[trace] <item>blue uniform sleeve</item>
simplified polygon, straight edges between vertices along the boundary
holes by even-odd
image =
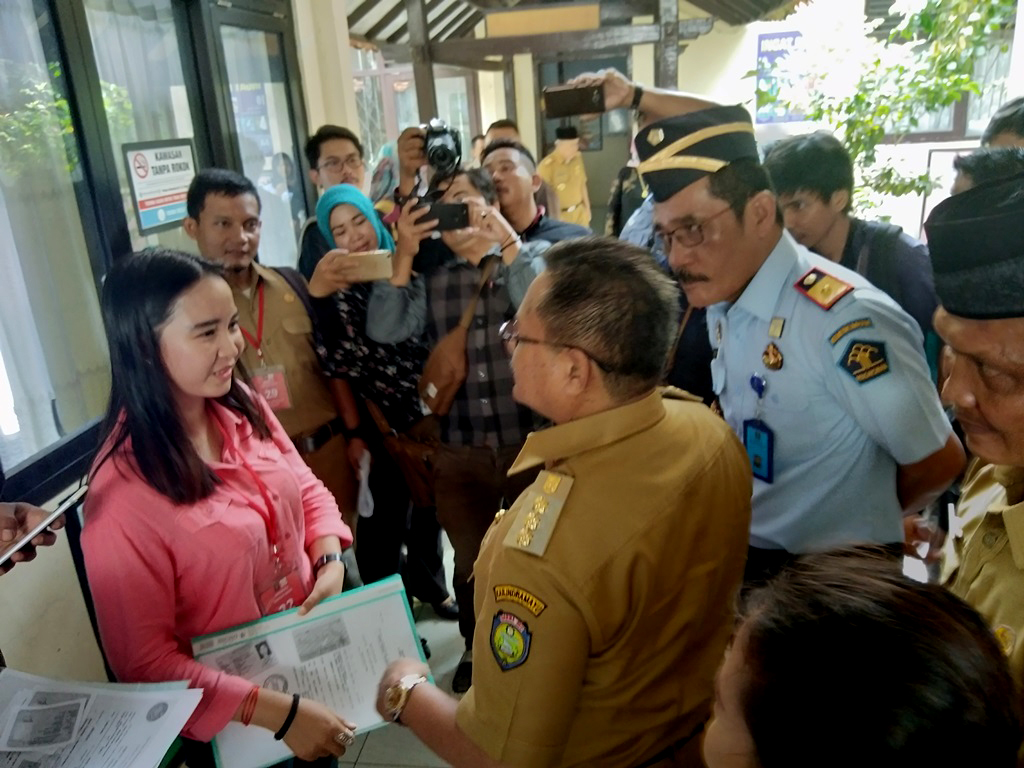
[[[374,282],[368,303],[366,333],[372,340],[382,344],[396,344],[421,335],[425,329],[427,317],[427,303],[425,283],[423,276],[414,276],[408,284],[400,287],[383,280]]]
[[[901,465],[913,464],[942,448],[951,433],[951,428],[942,408],[924,356],[922,333],[916,322],[893,302],[874,289],[858,289],[835,314],[830,312],[824,327],[823,353],[826,357],[826,383],[830,391],[871,438],[882,447]]]

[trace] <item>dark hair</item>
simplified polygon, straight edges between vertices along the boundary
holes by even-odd
[[[206,168],[199,171],[190,183],[187,193],[186,205],[188,216],[193,219],[198,219],[205,205],[206,200],[209,195],[221,195],[226,197],[233,198],[246,194],[251,195],[256,199],[259,212],[262,208],[260,198],[256,187],[246,176],[230,169],[216,168]]]
[[[988,626],[978,613],[943,587],[912,582],[888,558],[850,549],[803,558],[751,598],[750,611],[740,630],[745,666],[741,706],[762,768],[842,768],[965,765],[1013,768],[1021,741],[1019,704],[1006,659]]]
[[[986,147],[974,151],[966,155],[960,155],[954,158],[953,163],[954,169],[961,174],[969,178],[974,186],[1016,175],[1024,171],[1024,147],[1010,147],[990,148]]]
[[[497,139],[487,144],[482,152],[480,160],[481,164],[492,152],[505,148],[513,149],[519,152],[521,157],[525,158],[528,162],[527,168],[532,173],[536,171],[537,165],[536,161],[533,155],[524,145],[517,141],[510,139]]]
[[[105,278],[101,302],[103,319],[110,352],[112,379],[109,407],[100,431],[100,444],[94,464],[94,471],[129,439],[136,469],[150,486],[177,504],[192,503],[211,495],[218,480],[195,450],[184,429],[175,406],[170,380],[160,352],[159,333],[181,295],[205,277],[222,277],[223,267],[193,255],[165,248],[151,248],[116,261]],[[270,439],[270,431],[260,409],[246,389],[234,377],[229,392],[216,401],[243,416],[262,439]]]
[[[446,176],[435,176],[430,183],[428,194],[435,194],[439,196],[447,189],[451,182],[460,176],[466,176],[468,181],[481,195],[488,205],[495,205],[497,201],[497,191],[493,180],[489,172],[481,168],[461,168],[453,174]]]
[[[605,386],[613,398],[625,400],[648,391],[661,380],[677,327],[679,310],[678,289],[657,267],[648,250],[608,237],[595,236],[561,241],[544,253],[549,284],[536,309],[549,340],[584,350],[603,366]]]
[[[344,139],[350,141],[355,147],[360,157],[364,158],[364,148],[356,135],[350,129],[340,126],[327,124],[320,127],[307,141],[304,148],[304,152],[310,168],[317,171],[322,146],[325,142],[338,139]]]
[[[475,144],[478,140],[485,140],[485,135],[483,134],[477,134],[472,137],[471,144]]]
[[[485,134],[494,129],[512,129],[519,133],[519,129],[517,123],[513,120],[505,118],[507,119],[500,119],[495,121],[490,124],[485,132]]]
[[[728,203],[738,219],[742,221],[747,202],[760,191],[773,191],[766,169],[754,158],[742,158],[728,164],[709,177],[709,189],[712,195]],[[781,226],[783,222],[781,211],[776,204],[776,222]]]
[[[844,190],[850,193],[851,198],[843,212],[850,211],[854,184],[853,165],[849,153],[841,143],[830,133],[819,131],[814,133],[786,138],[775,143],[766,154],[764,164],[776,193],[788,195],[804,190],[815,193],[821,200],[827,202],[836,191]]]
[[[1000,106],[990,119],[981,139],[983,145],[988,145],[997,136],[1003,133],[1009,133],[1024,138],[1024,97],[1018,97],[1007,102]]]

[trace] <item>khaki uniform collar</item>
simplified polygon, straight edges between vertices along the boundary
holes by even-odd
[[[507,473],[511,475],[538,465],[551,463],[578,455],[590,450],[601,448],[650,428],[664,417],[665,411],[662,398],[699,401],[696,397],[676,388],[659,388],[637,401],[530,434],[516,460]]]
[[[993,472],[994,478],[1006,490],[1007,505],[994,505],[989,511],[996,514],[1001,514],[1009,541],[1014,562],[1018,569],[1024,570],[1024,467],[1006,466],[994,466]]]

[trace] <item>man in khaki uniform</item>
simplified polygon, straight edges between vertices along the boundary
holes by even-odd
[[[590,228],[591,221],[591,209],[587,186],[587,178],[582,156],[579,149],[579,137],[577,129],[572,126],[556,128],[556,140],[554,150],[540,161],[536,171],[542,179],[556,191],[561,208],[558,219]]]
[[[514,396],[558,425],[531,435],[509,474],[541,465],[546,468],[507,512],[499,512],[485,539],[475,566],[478,658],[469,692],[459,703],[425,681],[426,667],[409,659],[393,663],[382,678],[378,710],[401,722],[453,766],[699,766],[699,735],[710,712],[715,672],[732,629],[732,606],[742,573],[750,514],[751,473],[745,451],[726,424],[682,391],[656,389],[678,322],[676,288],[657,269],[646,250],[606,238],[588,238],[560,243],[544,254],[549,268],[534,280],[512,324],[504,330],[515,378]]]
[[[337,379],[327,380],[320,368],[313,344],[314,329],[304,302],[295,290],[306,286],[301,276],[292,269],[292,284],[278,271],[261,266],[253,261],[260,241],[260,201],[255,188],[247,178],[227,169],[203,169],[192,182],[188,195],[188,217],[183,224],[187,234],[195,240],[202,257],[224,264],[239,313],[239,324],[247,342],[242,360],[252,379],[253,386],[267,401],[310,468],[335,497],[345,522],[355,531],[355,468],[366,444],[354,434],[359,422],[359,414],[348,383]]]
[[[953,407],[965,434],[967,446],[976,457],[968,467],[956,516],[951,519],[942,579],[953,592],[976,608],[992,627],[1009,660],[1016,681],[1024,688],[1024,227],[1024,174],[978,186],[952,197],[937,206],[925,224],[941,305],[935,316],[935,329],[949,347],[945,360],[949,374],[943,386],[943,399]]]

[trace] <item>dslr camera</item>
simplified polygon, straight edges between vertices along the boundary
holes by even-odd
[[[452,128],[439,118],[433,118],[427,125],[423,126],[425,133],[425,153],[428,164],[435,174],[442,177],[453,175],[459,168],[461,164],[462,152],[460,138],[458,131]]]

